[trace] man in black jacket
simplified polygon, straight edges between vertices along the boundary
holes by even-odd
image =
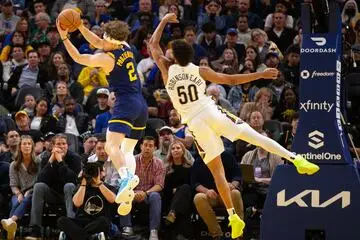
[[[51,155],[48,159],[44,159],[41,163],[42,168],[38,176],[37,182],[34,186],[32,201],[30,226],[32,226],[32,232],[30,236],[25,239],[34,240],[41,238],[41,231],[43,210],[45,199],[47,203],[54,204],[65,203],[67,216],[73,219],[74,215],[72,199],[77,177],[81,169],[81,165],[80,156],[68,150],[67,136],[63,134],[58,134],[52,138],[53,146]]]

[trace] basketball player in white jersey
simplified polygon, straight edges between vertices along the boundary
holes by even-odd
[[[201,156],[213,175],[218,191],[226,207],[229,214],[229,223],[232,228],[232,238],[236,238],[242,235],[245,224],[235,212],[231,198],[230,191],[225,175],[224,170],[220,156],[224,149],[222,141],[220,137],[223,136],[232,141],[240,139],[261,147],[267,151],[278,155],[292,162],[295,166],[300,174],[313,174],[319,170],[318,166],[309,162],[300,155],[293,154],[271,139],[261,135],[240,119],[217,106],[211,98],[205,95],[206,84],[205,80],[220,84],[238,85],[262,78],[267,79],[276,79],[278,75],[277,69],[268,69],[261,73],[241,74],[229,75],[215,72],[211,69],[206,67],[199,67],[191,63],[193,56],[193,48],[183,40],[176,40],[172,42],[172,49],[175,63],[169,66],[171,64],[164,56],[159,44],[163,30],[168,23],[177,23],[176,14],[167,14],[162,20],[155,31],[150,41],[150,49],[153,57],[162,74],[165,86],[175,108],[180,113],[183,123],[187,124],[194,136]]]

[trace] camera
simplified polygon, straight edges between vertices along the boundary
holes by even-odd
[[[81,177],[80,182],[84,177],[86,180],[87,184],[90,184],[92,180],[92,178],[97,178],[102,168],[102,166],[103,164],[99,162],[90,162],[86,163],[85,163],[82,170],[83,173]]]

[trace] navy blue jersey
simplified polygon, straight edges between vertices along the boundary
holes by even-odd
[[[121,94],[132,94],[137,93],[141,94],[141,86],[140,79],[137,72],[136,68],[136,64],[133,52],[128,46],[122,45],[120,49],[118,49],[107,52],[107,54],[111,56],[115,60],[115,64],[113,70],[108,74],[107,78],[109,82],[109,86],[110,90],[115,92],[116,95]]]

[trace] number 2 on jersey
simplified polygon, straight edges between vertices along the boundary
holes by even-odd
[[[190,102],[194,102],[194,101],[198,100],[198,93],[195,85],[193,84],[189,85],[186,92],[185,86],[180,86],[177,88],[177,92],[179,97],[179,102],[182,104],[186,104],[190,99]]]
[[[129,62],[126,64],[126,68],[128,71],[128,73],[130,81],[134,81],[137,80],[137,76],[135,72],[135,68],[133,62]]]

